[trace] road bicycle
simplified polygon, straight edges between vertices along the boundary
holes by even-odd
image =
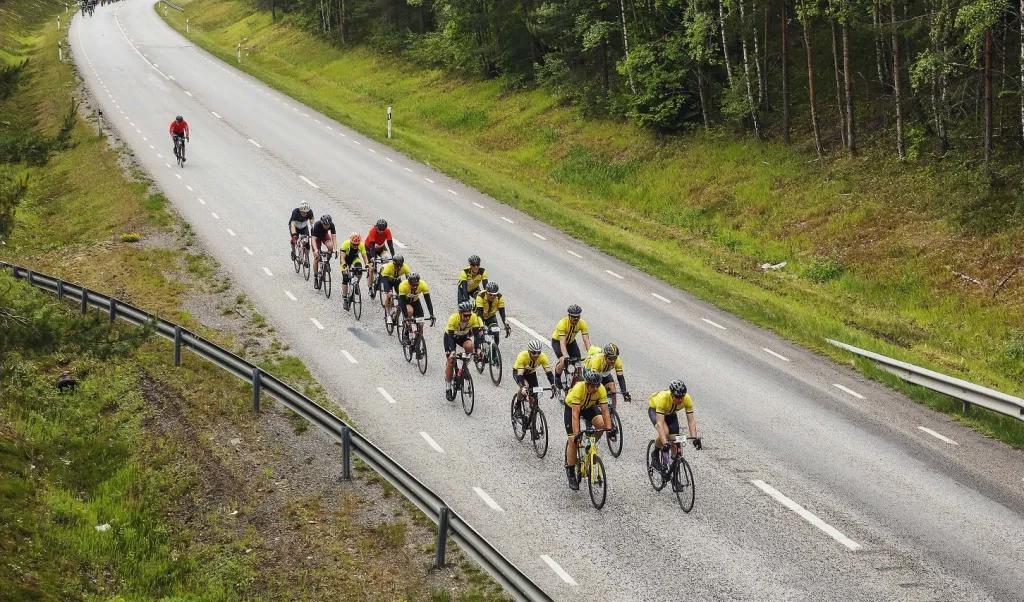
[[[384,309],[383,317],[386,331],[388,335],[392,335],[395,331],[399,322],[399,316],[397,298],[396,300],[397,293],[393,294],[390,306],[386,306],[385,293],[381,292],[379,293]]]
[[[545,457],[548,447],[548,431],[546,418],[538,403],[538,394],[545,391],[551,391],[551,388],[539,387],[534,387],[526,390],[525,395],[522,388],[513,395],[511,405],[511,418],[513,433],[518,440],[522,441],[525,437],[526,433],[530,433],[533,449],[538,458]]]
[[[185,140],[183,136],[174,136],[174,153],[179,167],[183,168],[185,161]]]
[[[296,273],[302,272],[304,279],[308,281],[310,276],[309,236],[305,235],[300,235],[296,243],[292,244],[292,254],[293,266]]]
[[[558,381],[560,389],[559,394],[559,398],[563,401],[568,391],[580,381],[582,375],[582,371],[580,367],[580,358],[576,357],[565,357],[565,367],[558,377]]]
[[[575,477],[578,484],[586,477],[587,481],[589,494],[594,507],[599,510],[604,506],[607,494],[608,483],[604,465],[598,454],[597,434],[603,431],[599,429],[588,428],[576,436],[576,446],[577,460],[575,466]]]
[[[331,269],[330,264],[335,252],[331,251],[325,251],[320,253],[318,272],[315,276],[315,284],[324,292],[325,296],[329,299],[331,295]]]
[[[459,349],[455,355],[455,364],[453,372],[452,385],[451,391],[446,394],[449,401],[454,401],[455,397],[460,396],[463,408],[466,415],[471,415],[475,404],[475,389],[469,364],[471,356],[462,349]]]
[[[613,457],[617,458],[621,455],[623,447],[623,431],[621,418],[617,411],[617,402],[618,392],[609,393],[609,402],[608,406],[612,429],[616,432],[616,436],[614,440],[610,437],[605,437],[608,448]]]
[[[411,362],[413,357],[416,356],[418,368],[421,374],[425,374],[428,363],[427,349],[423,335],[423,328],[422,324],[430,318],[417,317],[415,318],[404,318],[401,323],[401,329],[399,339],[403,349],[403,353],[407,362]]]
[[[652,487],[659,492],[670,482],[682,510],[687,513],[692,510],[695,498],[695,480],[690,465],[683,455],[682,450],[688,440],[692,442],[693,438],[681,435],[670,435],[671,446],[664,446],[661,451],[661,467],[652,466],[651,455],[656,442],[653,438],[648,443],[646,455],[647,473]],[[671,447],[671,452],[666,448]]]
[[[386,264],[391,261],[391,257],[387,256],[378,255],[371,258],[371,267],[374,277],[373,286],[369,288],[370,299],[378,298],[382,308],[385,308],[385,295],[383,294],[381,280],[381,271]]]
[[[357,263],[346,270],[350,273],[349,280],[349,291],[348,296],[345,300],[347,304],[346,311],[351,310],[358,322],[361,318],[362,308],[362,303],[360,282],[363,272],[363,266]]]
[[[485,366],[489,367],[490,378],[495,386],[499,386],[502,376],[502,361],[500,349],[498,343],[498,333],[501,331],[497,325],[492,325],[485,332],[480,348],[474,356],[474,363],[478,372],[482,374]]]

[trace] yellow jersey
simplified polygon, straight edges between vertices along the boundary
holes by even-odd
[[[470,274],[470,267],[466,267],[460,272],[459,283],[466,282],[466,289],[468,293],[473,294],[480,288],[481,282],[488,279],[486,270],[481,267],[476,274]]]
[[[362,258],[366,253],[365,245],[361,242],[357,247],[353,245],[350,240],[345,240],[340,247],[341,261],[347,265],[351,265],[357,262],[362,263]]]
[[[577,321],[575,325],[571,324],[568,317],[564,317],[557,323],[552,335],[552,339],[557,340],[564,336],[567,342],[571,342],[575,340],[578,334],[589,335],[589,328],[586,321],[581,318]]]
[[[394,262],[388,262],[381,270],[381,276],[393,278],[399,276],[408,275],[411,271],[407,264],[403,264],[402,268],[396,272],[396,268]]]
[[[497,314],[499,310],[505,308],[505,302],[501,293],[496,293],[494,301],[488,301],[487,299],[488,293],[481,293],[476,299],[476,308],[481,309],[485,320],[493,318]]]
[[[656,413],[664,415],[675,414],[681,409],[685,409],[686,413],[693,413],[694,410],[692,400],[688,393],[680,400],[676,402],[668,389],[654,394],[650,398],[649,407],[654,409]]]
[[[404,280],[398,287],[398,293],[400,297],[405,297],[408,303],[416,302],[422,294],[429,293],[429,288],[425,281],[421,279],[414,292],[408,280]]]
[[[466,336],[475,329],[479,328],[483,328],[484,325],[480,317],[476,313],[472,314],[468,320],[464,321],[459,312],[452,314],[447,323],[445,331],[456,336]]]
[[[589,409],[601,404],[607,404],[608,400],[606,388],[600,384],[594,393],[588,394],[586,390],[586,383],[582,382],[578,382],[567,394],[565,400],[565,404],[569,406],[578,405],[583,409]]]
[[[542,352],[535,358],[531,358],[529,352],[525,350],[518,354],[513,367],[514,370],[523,370],[524,374],[531,374],[536,372],[541,367],[545,372],[549,372],[549,360],[546,354]]]
[[[584,367],[603,376],[611,376],[613,371],[617,374],[623,374],[623,364],[620,356],[613,361],[608,361],[602,350],[596,353],[592,353],[584,362]]]

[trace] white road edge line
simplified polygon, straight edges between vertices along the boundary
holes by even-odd
[[[939,439],[940,440],[952,445],[959,445],[957,442],[933,430],[923,426],[918,426],[917,428],[922,431]]]
[[[863,395],[849,388],[837,383],[834,383],[833,386],[838,389],[856,398],[861,399],[866,399]]]
[[[262,146],[251,138],[249,138],[248,141],[249,142],[258,148],[262,148]]]
[[[445,453],[441,446],[436,443],[424,430],[419,433],[428,444],[432,448],[437,452],[443,454]]]
[[[513,317],[509,317],[508,321],[541,342],[546,344],[550,344],[550,340],[545,338],[537,332],[529,327],[525,324]]]
[[[342,350],[342,353],[349,362],[349,363],[354,364],[358,364],[358,362],[351,353],[346,350]]]
[[[549,556],[547,554],[539,556],[563,581],[572,586],[577,586],[577,582],[555,561]]]
[[[567,249],[567,252],[571,255],[582,260],[583,256],[569,249]]]
[[[293,302],[297,301],[297,297],[289,291],[288,290],[284,290],[285,295]]]
[[[852,551],[860,550],[862,546],[845,535],[794,501],[763,481],[759,480],[751,480],[752,484],[777,501]]]
[[[451,194],[455,196],[458,196],[458,192],[455,191],[451,189],[447,189],[447,191]]]
[[[187,91],[184,91],[184,93],[190,97],[192,97],[193,96],[191,92]]]
[[[472,489],[489,507],[498,512],[505,513],[504,509],[499,505],[480,487],[474,486]]]
[[[384,399],[390,404],[397,404],[396,400],[382,387],[377,387],[377,390]]]
[[[311,317],[310,319],[314,326],[320,330],[324,330],[324,326],[316,319]]]
[[[790,359],[766,347],[762,347],[762,350],[771,355],[783,361],[790,362]]]
[[[533,231],[532,235],[537,238],[541,240],[547,240],[547,238],[538,233],[534,232]]]
[[[508,223],[513,224],[516,223],[512,220],[504,216],[502,216],[501,219],[507,222]]]
[[[485,206],[479,203],[475,202],[471,203],[476,207],[484,210]]]
[[[623,276],[620,275],[610,270],[604,270],[610,275],[618,279],[623,279]]]
[[[393,239],[394,244],[400,248],[407,248],[406,244],[396,239]]]
[[[211,111],[211,113],[214,117],[218,119],[222,119],[221,114],[220,116],[217,112]]]
[[[667,298],[656,293],[651,293],[652,296],[659,300],[664,302],[665,303],[671,303],[671,300]]]
[[[701,318],[702,320],[703,321],[715,327],[723,330],[727,330],[727,328],[709,319],[705,318]]]
[[[433,184],[436,183],[432,179],[428,177],[424,177],[424,180],[428,182],[429,183]]]
[[[268,267],[264,266],[263,265],[262,269],[265,273],[267,276],[271,277],[274,275],[273,274]]]
[[[310,186],[316,189],[317,189],[321,188],[316,184],[301,174],[300,176],[298,177]]]

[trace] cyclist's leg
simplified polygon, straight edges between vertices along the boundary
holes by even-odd
[[[559,339],[553,338],[551,341],[551,345],[554,351],[556,358],[555,366],[556,384],[557,385],[559,376],[564,369],[564,357]]]
[[[572,410],[571,406],[567,404],[563,404],[563,420],[565,429],[567,436],[567,441],[565,451],[565,461],[568,468],[576,465],[576,443],[573,437]]]
[[[484,319],[485,328],[489,333],[492,326],[498,325],[497,315]],[[500,338],[499,332],[493,333],[494,337],[493,342],[496,346],[499,342]]]

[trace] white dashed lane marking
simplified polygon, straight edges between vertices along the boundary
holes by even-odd
[[[393,241],[397,247],[402,248],[407,248],[407,245],[397,239],[393,239]]]
[[[397,404],[396,400],[382,387],[377,387],[377,390],[384,399],[390,404]]]
[[[555,561],[549,556],[547,554],[539,556],[563,581],[572,586],[576,586],[577,582]]]
[[[620,275],[610,270],[605,270],[608,274],[618,279],[623,279],[623,276]]]
[[[296,296],[286,289],[284,292],[287,297],[293,302],[297,301],[297,300]]]
[[[410,173],[413,173],[412,169],[405,167],[404,170]]]
[[[837,383],[834,383],[833,386],[838,389],[856,398],[861,399],[866,399],[863,395],[849,388]]]
[[[504,509],[493,500],[482,488],[478,487],[473,487],[473,490],[489,507],[498,512],[504,512]]]
[[[667,298],[656,293],[651,293],[652,296],[661,301],[665,303],[672,303],[670,302],[672,301]]]
[[[205,200],[200,197],[197,197],[197,201],[202,205],[204,205],[206,204]]]
[[[533,231],[532,235],[537,238],[541,240],[547,240],[547,238],[538,233],[534,232]]]
[[[751,483],[768,495],[773,498],[811,524],[827,534],[834,539],[852,551],[859,550],[862,546],[845,535],[800,505],[763,481],[759,480],[752,480]]]
[[[439,444],[428,434],[424,431],[422,431],[419,433],[427,443],[432,448],[437,452],[443,454],[445,453]]]
[[[571,255],[582,260],[583,256],[569,249],[567,249],[567,252]]]
[[[263,266],[262,269],[267,276],[271,277],[274,275],[273,274],[269,268],[265,266]]]
[[[315,318],[310,318],[310,319],[316,328],[320,330],[324,330],[324,326]]]
[[[182,176],[179,174],[175,174],[175,177],[180,180],[182,179]]]
[[[723,330],[727,330],[727,328],[709,319],[705,318],[701,318],[701,320],[719,329]]]
[[[215,212],[211,212],[212,217],[219,220],[220,218],[220,216]]]
[[[321,188],[319,186],[304,176],[300,175],[299,178],[312,187],[317,189]]]
[[[218,119],[222,119],[222,118],[217,112],[211,111],[211,113],[214,117]]]
[[[458,196],[458,193],[455,191],[451,189],[447,189],[447,191],[451,194],[455,196]]]
[[[188,191],[193,192],[193,188],[191,186],[187,185],[185,185],[185,187]]]
[[[790,359],[766,347],[762,347],[762,350],[771,355],[783,361],[790,362]]]
[[[509,323],[513,324],[523,331],[532,336],[543,343],[549,343],[549,339],[545,338],[537,332],[529,327],[525,324],[513,317],[508,318]]]
[[[471,203],[478,208],[482,209],[486,208],[481,204],[476,202]]]
[[[342,353],[345,358],[352,364],[357,364],[358,362],[351,353],[350,353],[346,350],[342,350]]]
[[[512,220],[506,217],[503,216],[500,218],[510,224],[514,224],[515,222]]]
[[[249,255],[252,256],[253,254],[253,252],[247,247],[243,246],[243,250]]]
[[[236,234],[232,229],[228,228],[226,230],[229,235],[235,238]]]
[[[187,91],[184,91],[184,93],[190,97],[192,97],[193,96],[191,92]]]
[[[262,148],[262,146],[251,138],[249,138],[248,141],[249,142],[258,148]]]
[[[918,426],[917,428],[922,431],[946,443],[953,445],[959,445],[957,442],[933,430],[923,426]]]
[[[428,182],[429,183],[433,184],[436,183],[432,179],[428,177],[424,177],[424,180]]]

